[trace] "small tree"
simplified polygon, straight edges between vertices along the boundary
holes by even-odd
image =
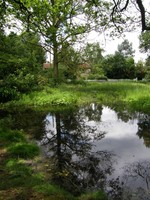
[[[142,61],[138,61],[138,63],[136,65],[136,76],[138,80],[142,80],[145,76],[146,72],[144,65]]]
[[[103,57],[102,52],[105,51],[101,48],[99,43],[98,42],[96,43],[87,43],[85,47],[82,50],[81,54],[83,62],[87,62],[90,65],[91,69],[91,73],[96,76],[103,76],[104,74],[102,67]]]
[[[81,62],[80,52],[79,52],[76,50],[66,42],[66,43],[63,44],[60,52],[59,53],[59,59],[60,63],[58,64],[62,67],[63,71],[63,74],[65,78],[65,79],[69,79],[74,80],[78,77],[79,71],[79,66]]]
[[[123,56],[127,58],[128,57],[133,57],[133,56],[135,52],[133,49],[132,44],[133,43],[131,43],[126,39],[119,45],[118,46],[118,52],[123,55]]]

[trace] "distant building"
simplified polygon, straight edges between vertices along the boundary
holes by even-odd
[[[53,64],[51,63],[43,63],[43,69],[46,69],[53,68]]]
[[[79,69],[81,72],[80,77],[84,77],[86,79],[89,75],[91,72],[91,65],[89,63],[85,62],[86,63],[83,63],[79,65]]]
[[[86,70],[87,69],[91,69],[91,65],[89,63],[85,62],[86,63],[79,64],[80,69]]]

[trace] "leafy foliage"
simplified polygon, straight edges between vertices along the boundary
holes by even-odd
[[[108,78],[121,79],[131,79],[135,77],[135,66],[133,58],[126,58],[121,54],[117,52],[113,55],[110,55],[105,59],[103,64],[103,68],[105,72],[105,74]]]
[[[146,31],[142,33],[139,38],[140,40],[140,46],[141,50],[145,52],[149,52],[150,50],[150,32],[148,31]]]
[[[138,63],[136,65],[136,76],[138,80],[142,80],[145,76],[146,72],[146,70],[142,61],[138,61]]]
[[[76,50],[66,42],[66,43],[63,44],[61,49],[59,55],[60,64],[59,65],[63,72],[62,72],[65,79],[67,79],[76,80],[79,73],[79,65],[81,61],[81,59],[80,52]]]
[[[37,75],[41,70],[42,69],[42,65],[45,59],[45,53],[43,49],[41,47],[39,43],[39,37],[32,34],[24,33],[20,35],[18,35],[12,32],[8,36],[3,33],[0,34],[0,39],[3,45],[0,48],[0,53],[1,51],[0,58],[0,91],[1,95],[0,102],[3,102],[18,98],[21,93],[25,93],[30,91],[36,86],[37,80]]]

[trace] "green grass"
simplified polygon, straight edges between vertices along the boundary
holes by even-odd
[[[76,198],[72,195],[61,188],[59,186],[53,185],[47,183],[45,184],[39,185],[34,188],[35,190],[36,191],[45,195],[50,196],[55,196],[56,199],[65,200],[75,200]]]
[[[70,84],[63,84],[58,87],[54,88],[50,88],[46,87],[43,91],[34,92],[27,95],[23,95],[19,101],[15,101],[7,103],[2,105],[2,107],[7,106],[12,106],[10,107],[19,106],[25,106],[29,107],[29,106],[37,108],[38,107],[47,107],[66,106],[66,107],[74,105],[85,104],[95,102],[102,104],[113,106],[120,105],[127,108],[146,113],[150,113],[150,83],[130,82],[91,82],[93,83],[77,84],[76,85]]]
[[[107,200],[107,198],[105,194],[101,191],[97,191],[95,192],[89,193],[81,195],[79,199],[80,200]]]
[[[4,145],[16,142],[21,142],[21,141],[25,142],[26,140],[22,133],[22,132],[16,130],[4,129],[0,128],[0,139],[1,145],[6,144]]]
[[[9,153],[11,157],[27,158],[29,158],[27,159],[32,158],[36,156],[39,155],[39,150],[38,146],[34,144],[22,143],[16,143],[16,144],[11,146],[11,147],[8,148],[8,153]]]

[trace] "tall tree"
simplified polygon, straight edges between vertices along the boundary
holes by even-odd
[[[45,47],[49,52],[53,54],[54,77],[57,81],[58,77],[58,71],[59,56],[61,48],[64,42],[72,43],[75,42],[78,37],[91,30],[95,24],[89,21],[94,19],[89,17],[90,12],[94,13],[90,3],[85,1],[77,0],[78,1],[68,0],[45,0],[41,1],[33,0],[15,0],[13,1],[7,0],[9,6],[11,5],[9,10],[11,10],[11,16],[15,16],[15,17],[23,22],[23,26],[25,26],[27,30],[31,30],[40,33],[42,36],[43,41]],[[108,0],[102,0],[101,3],[101,12],[98,11],[97,14],[101,23],[101,27],[106,25],[105,20],[106,22],[106,15],[104,11],[109,9],[108,4],[105,2]],[[97,15],[93,18],[96,19]]]
[[[24,25],[28,31],[29,29],[39,33],[42,37],[44,46],[46,50],[53,54],[54,77],[57,81],[58,77],[58,70],[59,56],[60,50],[62,46],[65,41],[70,42],[74,42],[78,35],[82,34],[88,31],[89,25],[85,21],[77,20],[77,16],[82,18],[82,14],[84,10],[84,4],[79,0],[75,1],[71,0],[46,0],[42,1],[30,0],[21,0],[19,4],[15,4],[15,8],[14,15],[19,19],[24,22]],[[24,12],[21,11],[19,16],[17,11],[16,13],[17,6],[20,8],[21,5],[25,7]],[[17,2],[19,1],[14,1]]]

